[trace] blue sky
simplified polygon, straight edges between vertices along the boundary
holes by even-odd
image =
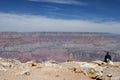
[[[120,0],[0,0],[0,32],[8,31],[25,32],[31,32],[35,31],[48,32],[48,31],[53,32],[58,32],[56,31],[63,32],[101,32],[118,33],[120,34],[120,10]]]

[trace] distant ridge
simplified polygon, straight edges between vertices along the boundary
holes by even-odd
[[[38,31],[34,32],[18,32],[12,31],[14,32],[10,31],[5,31],[7,32],[0,32],[1,33],[81,33],[79,34],[83,33],[82,34],[86,33],[95,34],[110,34],[112,33],[104,32],[36,32]]]
[[[58,61],[65,61],[68,59],[69,59],[71,53],[72,53],[72,57],[76,60],[81,61],[87,61],[98,60],[103,60],[105,53],[105,51],[110,51],[112,56],[116,58],[112,59],[115,61],[119,61],[120,59],[120,39],[120,35],[116,34],[109,33],[93,32],[1,32],[0,35],[0,57],[11,58],[13,58],[21,60],[23,62],[34,59],[39,61],[40,62],[52,59]]]

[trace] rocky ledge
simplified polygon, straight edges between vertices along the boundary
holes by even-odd
[[[113,64],[109,64],[105,63],[102,61],[83,62],[72,61],[59,63],[53,60],[47,61],[41,63],[37,63],[35,60],[26,62],[27,63],[21,63],[20,61],[13,59],[0,58],[0,80],[120,80],[120,62],[113,62]]]

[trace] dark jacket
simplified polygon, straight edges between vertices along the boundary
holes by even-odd
[[[107,62],[107,59],[112,60],[110,55],[109,54],[108,52],[105,56],[104,62]]]

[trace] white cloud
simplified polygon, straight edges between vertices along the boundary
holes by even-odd
[[[55,6],[45,5],[47,6],[43,6],[44,10],[55,11],[63,10],[63,9]]]
[[[74,0],[28,0],[28,1],[41,2],[46,2],[55,3],[64,4],[68,4],[81,5],[86,5],[86,3]]]
[[[87,20],[71,20],[57,19],[53,19],[42,16],[29,15],[17,14],[4,13],[0,13],[0,32],[9,31],[27,32],[38,31],[57,31],[61,32],[59,31],[70,32],[105,32],[116,33],[120,33],[119,31],[120,29],[120,22],[115,22],[109,21],[111,22],[98,23]]]

